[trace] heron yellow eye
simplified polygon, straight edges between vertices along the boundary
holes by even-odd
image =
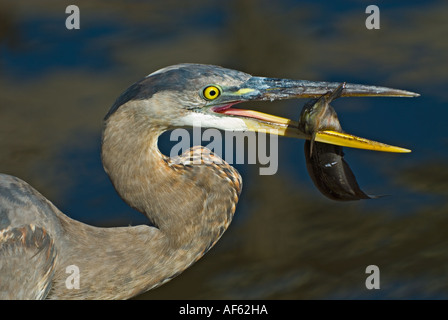
[[[221,89],[219,87],[211,85],[204,88],[202,93],[203,97],[207,100],[213,100],[219,97],[221,93]]]

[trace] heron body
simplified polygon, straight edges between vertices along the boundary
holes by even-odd
[[[15,177],[0,173],[0,299],[126,299],[161,285],[176,276],[204,255],[218,240],[231,222],[242,187],[241,177],[235,169],[205,148],[194,147],[179,156],[172,158],[162,155],[157,146],[158,137],[165,131],[175,128],[198,125],[226,130],[245,130],[276,129],[276,134],[309,139],[309,135],[299,130],[296,123],[286,119],[256,112],[231,108],[235,104],[250,100],[271,100],[306,97],[318,97],[339,84],[333,83],[254,77],[245,73],[210,65],[182,64],[165,68],[149,75],[128,88],[116,101],[104,119],[102,142],[102,160],[105,170],[119,195],[129,205],[147,216],[151,224],[128,227],[104,228],[94,227],[72,219],[61,212],[48,200],[25,182]],[[413,96],[410,92],[379,87],[347,84],[345,95],[368,95]],[[69,266],[76,266],[79,271],[79,287],[73,288],[67,284]]]

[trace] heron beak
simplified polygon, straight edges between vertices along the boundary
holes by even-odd
[[[300,98],[316,98],[337,88],[341,83],[329,82],[319,82],[259,77],[252,77],[239,87],[231,87],[223,88],[223,92],[218,106],[211,108],[214,112],[229,116],[237,117],[243,120],[250,131],[274,133],[278,135],[303,139],[311,139],[311,136],[303,132],[299,129],[297,121],[264,113],[258,111],[232,108],[237,103],[248,101],[269,101]],[[315,141],[348,147],[388,152],[411,152],[407,149],[393,146],[359,137],[349,134],[331,131],[316,132]],[[341,95],[343,97],[366,97],[371,96],[394,97],[416,97],[420,94],[407,91],[383,87],[354,84],[346,84],[345,88]]]

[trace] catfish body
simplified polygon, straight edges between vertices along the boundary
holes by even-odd
[[[352,171],[344,158],[343,147],[314,141],[316,133],[320,131],[330,130],[343,132],[335,110],[329,103],[340,96],[345,86],[345,82],[336,89],[332,92],[329,92],[318,99],[312,100],[305,105],[302,110],[299,121],[299,127],[306,133],[311,135],[311,140],[306,140],[304,148],[307,168],[309,174],[312,180],[321,193],[327,197],[334,200],[346,201],[375,198],[377,196],[370,196],[364,193],[360,188]]]
[[[307,169],[309,174],[315,185],[322,194],[333,200],[348,201],[352,200],[367,199],[372,197],[363,192],[360,188],[353,173],[348,164],[344,159],[344,155],[342,147],[324,143],[314,142],[313,151],[311,155],[311,142],[307,140],[304,147]]]

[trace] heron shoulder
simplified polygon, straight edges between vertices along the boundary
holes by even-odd
[[[46,298],[50,290],[55,271],[56,251],[53,240],[44,228],[39,227],[30,224],[19,227],[9,227],[0,231],[0,274],[3,279],[7,279],[7,281],[0,281],[0,299],[42,299]],[[23,268],[23,264],[32,265],[32,268]]]
[[[63,215],[51,202],[26,182],[16,177],[5,174],[0,174],[0,230],[10,227],[18,227],[29,224],[33,224],[37,226],[44,226],[51,233],[61,227],[59,217]]]

